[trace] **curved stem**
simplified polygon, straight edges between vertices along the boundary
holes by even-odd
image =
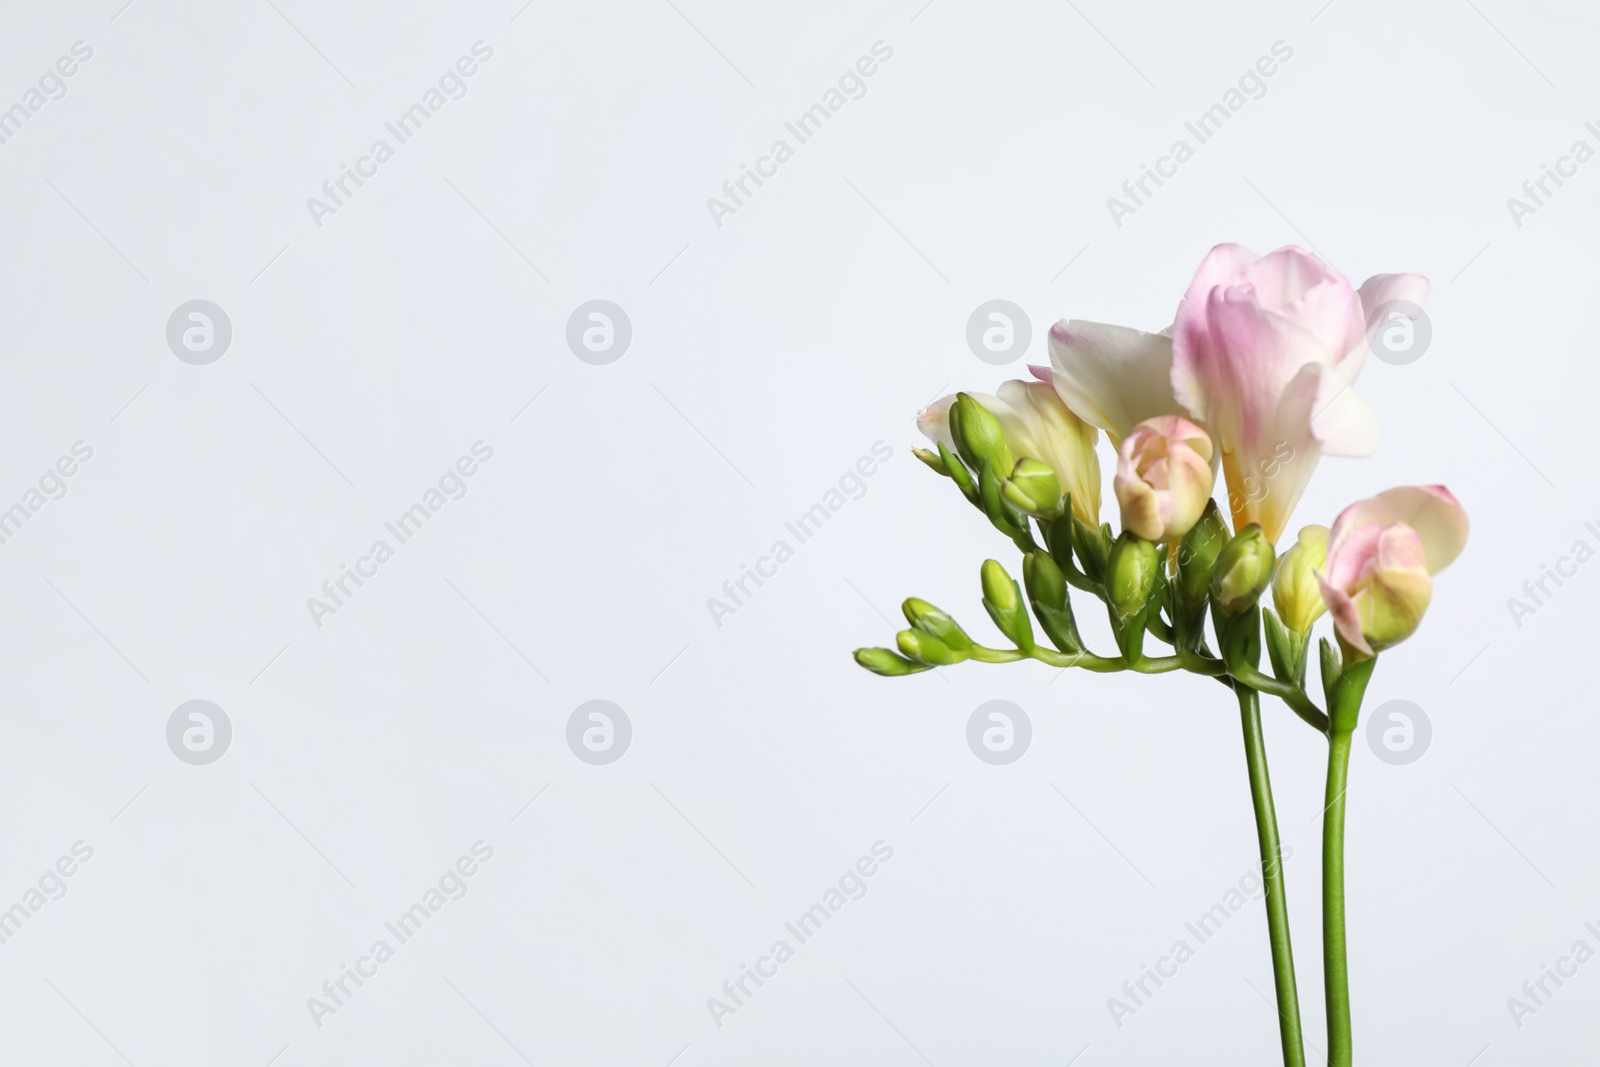
[[[1109,673],[1127,669],[1127,662],[1121,657],[1106,658],[1088,652],[1074,653],[1063,653],[1036,646],[1030,653],[1032,657],[1049,665],[1064,668],[1079,667],[1098,673]]]
[[[1323,835],[1323,925],[1325,981],[1330,1067],[1349,1067],[1352,1061],[1352,1037],[1349,999],[1344,894],[1343,852],[1348,766],[1352,736],[1350,732],[1336,732],[1331,736],[1326,790]]]
[[[975,644],[971,650],[971,657],[973,661],[987,663],[1003,663],[1014,662],[1028,658],[1028,654],[1019,649],[994,649]]]
[[[1141,659],[1130,668],[1136,672],[1144,674],[1161,674],[1181,669],[1185,666],[1183,660],[1178,656],[1146,657]]]
[[[1260,853],[1282,1047],[1285,1067],[1305,1067],[1297,989],[1294,972],[1281,849],[1272,796],[1258,694],[1244,684],[1235,684],[1240,707],[1249,779]]]
[[[1305,694],[1304,690],[1295,684],[1278,680],[1244,664],[1236,664],[1229,669],[1243,683],[1257,690],[1277,697],[1282,700],[1306,722],[1322,733],[1327,733],[1329,728],[1328,719],[1322,710]]]

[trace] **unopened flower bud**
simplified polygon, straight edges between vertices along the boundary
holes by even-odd
[[[921,630],[912,629],[900,631],[897,635],[897,644],[902,654],[917,662],[937,666],[952,665],[968,658],[968,653],[955,651],[934,636]]]
[[[1015,583],[1000,563],[991,559],[983,562],[980,573],[981,582],[985,599],[1003,611],[1013,611],[1018,605]]]
[[[1432,577],[1455,559],[1467,542],[1468,518],[1454,496],[1442,486],[1394,488],[1346,508],[1337,518],[1330,535],[1324,572],[1318,575],[1321,591],[1345,648],[1359,656],[1368,657],[1407,638],[1415,631],[1431,599]]]
[[[954,652],[965,654],[971,650],[972,640],[951,616],[929,602],[913,597],[903,601],[902,610],[907,620],[914,628],[935,638]]]
[[[1219,508],[1213,499],[1206,507],[1199,520],[1184,537],[1179,548],[1177,563],[1177,584],[1180,595],[1191,605],[1202,605],[1209,594],[1215,563],[1230,536]]]
[[[1324,567],[1330,531],[1325,526],[1311,525],[1301,529],[1296,542],[1280,559],[1272,586],[1273,602],[1279,616],[1288,630],[1305,638],[1315,622],[1327,609],[1315,575]]]
[[[1064,652],[1082,651],[1082,641],[1077,631],[1064,573],[1048,552],[1036,549],[1024,557],[1024,583],[1027,594],[1042,628],[1058,649]]]
[[[1065,608],[1068,602],[1068,592],[1064,574],[1049,553],[1035,550],[1024,557],[1024,584],[1031,600],[1046,607],[1059,610]]]
[[[1120,504],[1123,528],[1151,541],[1163,543],[1180,538],[1196,524],[1210,499],[1215,476],[1211,464],[1213,445],[1205,430],[1181,416],[1163,415],[1140,422],[1120,443],[1114,489]]]
[[[880,676],[898,677],[916,673],[929,669],[926,665],[911,661],[886,648],[875,647],[856,649],[853,655],[858,665]]]
[[[1032,628],[1027,606],[1023,603],[1017,584],[997,561],[987,559],[981,567],[981,581],[984,594],[984,606],[999,629],[1019,647],[1026,648],[1032,644]]]
[[[1113,545],[1107,565],[1105,583],[1108,604],[1123,621],[1132,618],[1143,610],[1156,586],[1161,565],[1161,554],[1156,544],[1125,530]]]
[[[1228,542],[1217,558],[1212,577],[1212,599],[1227,616],[1241,614],[1255,604],[1271,582],[1274,563],[1274,550],[1259,524],[1251,523],[1245,527]]]
[[[987,462],[997,477],[1002,477],[1015,466],[1015,457],[1005,437],[1000,420],[979,401],[969,394],[959,393],[949,412],[949,426],[959,454],[973,470],[980,470]]]
[[[916,448],[911,451],[915,457],[937,473],[949,476],[949,472],[940,456],[934,451],[924,448]]]
[[[1064,509],[1061,486],[1054,470],[1039,460],[1024,458],[1018,461],[1002,487],[1002,495],[1013,507],[1035,517],[1047,520],[1060,516]]]

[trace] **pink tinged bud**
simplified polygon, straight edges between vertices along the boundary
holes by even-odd
[[[1467,540],[1469,525],[1465,511],[1443,486],[1395,488],[1347,507],[1335,521],[1330,535],[1325,569],[1317,575],[1321,593],[1344,645],[1367,657],[1404,640],[1416,631],[1431,599],[1433,577],[1459,555]]]
[[[1167,415],[1148,419],[1134,426],[1119,446],[1114,488],[1121,510],[1123,528],[1151,542],[1167,542],[1181,538],[1200,518],[1210,498],[1215,477],[1211,462],[1214,452],[1210,438],[1202,428],[1179,416]]]

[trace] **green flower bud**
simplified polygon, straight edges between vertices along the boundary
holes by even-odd
[[[985,600],[993,604],[999,609],[1007,612],[1015,610],[1019,604],[1014,582],[1001,564],[992,559],[984,561],[980,570],[981,582]]]
[[[915,457],[937,473],[942,475],[949,476],[949,472],[940,456],[935,452],[925,448],[916,448],[911,451]]]
[[[1091,580],[1098,581],[1103,579],[1112,542],[1108,525],[1096,527],[1083,522],[1074,516],[1072,522],[1072,543],[1084,572]]]
[[[1016,463],[1009,479],[1004,482],[1002,492],[1006,500],[1019,510],[1044,520],[1052,519],[1060,515],[1065,507],[1059,480],[1054,470],[1042,461],[1024,457]]]
[[[1068,606],[1068,593],[1064,573],[1049,554],[1043,551],[1034,551],[1024,557],[1024,583],[1030,600],[1039,605],[1056,610],[1062,610]]]
[[[998,476],[1013,470],[1015,458],[1005,438],[1001,424],[996,416],[969,394],[959,393],[949,413],[949,425],[960,455],[973,470],[980,470],[985,462],[989,463]]]
[[[952,665],[968,658],[968,653],[955,651],[934,636],[921,630],[912,629],[900,631],[897,635],[897,644],[902,654],[917,662],[938,666]]]
[[[964,654],[970,652],[973,642],[952,617],[935,606],[918,598],[909,598],[903,602],[902,609],[907,621],[916,629],[937,639],[952,651]]]
[[[1227,615],[1238,615],[1254,605],[1265,591],[1272,578],[1275,558],[1273,547],[1258,524],[1251,523],[1232,538],[1217,557],[1212,576],[1211,595],[1215,604]]]
[[[1064,574],[1059,566],[1048,552],[1035,550],[1024,557],[1024,583],[1028,596],[1042,628],[1059,651],[1071,653],[1082,651],[1083,645],[1077,630]]]
[[[1202,605],[1209,593],[1216,560],[1229,539],[1229,534],[1219,508],[1214,501],[1209,502],[1199,521],[1183,538],[1178,552],[1177,567],[1177,584],[1179,592],[1184,601],[1192,605]]]
[[[981,567],[981,581],[984,594],[984,606],[999,629],[1020,648],[1029,648],[1032,644],[1032,629],[1027,607],[1023,603],[1018,585],[997,561],[987,559]]]
[[[889,649],[878,647],[856,649],[853,655],[858,665],[880,676],[898,677],[916,673],[929,669],[926,665],[905,659]]]
[[[1308,634],[1314,623],[1327,610],[1315,575],[1325,564],[1330,531],[1326,526],[1310,525],[1300,531],[1296,543],[1280,559],[1272,585],[1273,601],[1278,613],[1286,627],[1303,638]]]
[[[1161,561],[1161,554],[1157,545],[1126,530],[1113,544],[1107,565],[1105,583],[1108,603],[1120,619],[1127,620],[1140,613],[1145,607],[1157,583]]]

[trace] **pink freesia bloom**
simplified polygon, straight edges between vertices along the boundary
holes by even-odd
[[[1344,645],[1367,657],[1410,636],[1417,628],[1431,598],[1432,578],[1459,555],[1468,539],[1468,517],[1454,496],[1443,486],[1394,488],[1345,508],[1336,519],[1330,535],[1324,570],[1317,575],[1321,593]]]
[[[1165,415],[1145,420],[1135,426],[1119,444],[1114,489],[1121,508],[1122,527],[1150,541],[1168,542],[1183,536],[1199,519],[1210,497],[1216,474],[1211,465],[1213,446],[1204,429],[1177,415]]]
[[[1373,409],[1350,388],[1366,360],[1368,319],[1389,302],[1402,299],[1420,307],[1430,290],[1426,278],[1415,274],[1377,275],[1354,291],[1349,282],[1315,256],[1291,245],[1260,258],[1238,245],[1217,245],[1201,264],[1178,308],[1173,329],[1172,387],[1178,401],[1212,432],[1218,442],[1236,528],[1255,521],[1275,543],[1322,455],[1365,456],[1376,450],[1379,430]]]

